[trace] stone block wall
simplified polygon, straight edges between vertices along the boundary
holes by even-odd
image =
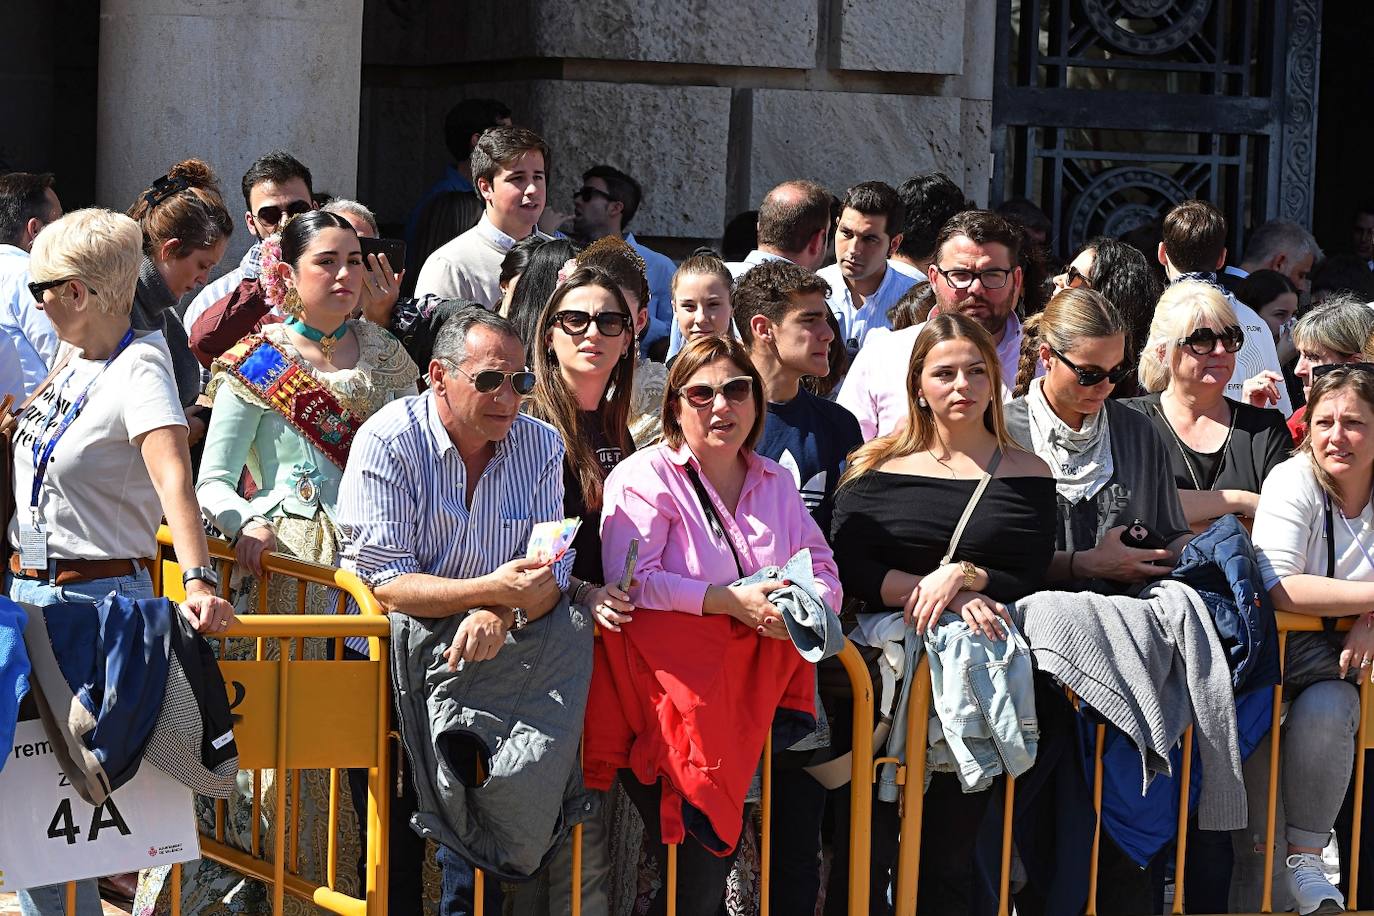
[[[696,0],[690,4],[612,0],[469,0],[465,3],[365,0],[359,194],[391,226],[401,224],[413,203],[450,160],[443,141],[443,116],[462,97],[496,97],[511,105],[516,122],[538,130],[553,147],[549,204],[566,212],[584,169],[601,161],[618,166],[641,180],[646,197],[630,229],[679,252],[718,238],[728,218],[755,206],[770,187],[788,178],[812,177],[840,196],[851,183],[875,178],[897,183],[917,172],[940,169],[962,182],[970,196],[986,202],[990,172],[990,128],[995,0]]]

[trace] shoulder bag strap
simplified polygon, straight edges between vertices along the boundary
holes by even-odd
[[[1000,463],[1003,452],[999,449],[994,452],[984,473],[969,500],[957,524],[952,536],[946,553],[941,561],[941,566],[951,562],[956,551],[964,530],[983,494],[994,475]]]
[[[1330,495],[1323,493],[1324,509],[1324,534],[1326,546],[1326,567],[1325,574],[1327,578],[1335,578],[1334,515]],[[1343,648],[1344,640],[1336,631],[1337,618],[1324,615],[1321,619],[1323,632],[1329,643],[1338,648]]]
[[[18,406],[13,412],[6,410],[0,420],[6,423],[6,429],[10,420],[16,421],[41,395],[55,380],[59,373],[65,368],[75,351],[74,347],[69,346],[63,356],[45,378],[38,385]]]
[[[714,535],[724,541],[731,553],[740,580],[746,577],[739,557],[730,538],[700,477],[696,470],[689,462],[685,467],[688,475]]]

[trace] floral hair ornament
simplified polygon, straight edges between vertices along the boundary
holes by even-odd
[[[259,283],[264,299],[272,308],[280,310],[288,291],[286,280],[276,268],[281,261],[281,237],[279,233],[270,236],[262,241],[259,251],[260,270],[259,275]]]
[[[557,282],[560,286],[567,281],[567,280],[577,268],[578,264],[576,258],[569,258],[560,268],[557,275]]]

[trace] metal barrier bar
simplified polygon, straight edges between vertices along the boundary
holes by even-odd
[[[914,679],[911,686],[908,714],[908,729],[905,750],[907,764],[898,768],[900,835],[898,866],[894,896],[896,916],[916,916],[918,900],[920,839],[922,827],[931,686],[928,657],[922,654],[916,670],[910,674]]]
[[[1176,846],[1174,892],[1172,913],[1181,916],[1184,912],[1184,897],[1187,841],[1189,814],[1189,803],[1193,740],[1193,725],[1184,731],[1180,783],[1179,808],[1176,829]]]

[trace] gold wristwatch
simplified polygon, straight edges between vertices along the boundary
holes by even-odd
[[[958,562],[963,577],[962,584],[963,591],[973,591],[976,582],[977,574],[977,568],[970,562],[966,560]]]

